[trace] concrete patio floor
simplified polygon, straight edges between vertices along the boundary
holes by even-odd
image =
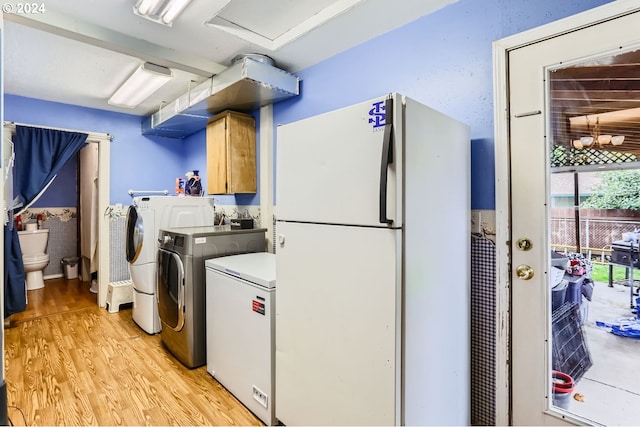
[[[596,325],[596,321],[605,322],[618,319],[635,317],[630,308],[630,288],[618,282],[611,287],[606,283],[596,282],[592,299],[588,307],[588,316],[582,328],[585,339],[593,364],[585,373],[576,386],[573,397],[569,401],[568,411],[599,424],[611,426],[618,425],[640,425],[640,350],[640,339],[618,336]],[[575,400],[575,393],[581,395],[585,401]],[[637,296],[633,296],[634,303]]]

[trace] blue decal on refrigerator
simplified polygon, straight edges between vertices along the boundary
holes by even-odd
[[[373,130],[377,130],[384,127],[385,125],[386,114],[384,110],[386,109],[385,104],[385,100],[373,103],[373,108],[369,112],[369,116],[371,116],[367,122],[373,124]]]

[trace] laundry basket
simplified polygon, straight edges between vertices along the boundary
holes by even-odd
[[[65,257],[60,261],[63,267],[64,275],[65,279],[76,279],[78,276],[78,267],[79,257]]]

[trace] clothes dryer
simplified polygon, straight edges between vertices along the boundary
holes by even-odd
[[[160,332],[161,326],[156,303],[156,276],[158,241],[158,233],[161,228],[198,226],[213,225],[214,219],[213,198],[164,196],[140,196],[133,199],[127,213],[126,236],[126,256],[133,285],[133,303],[132,316],[135,323],[148,334],[155,334]]]
[[[206,343],[205,260],[222,256],[259,252],[264,252],[266,245],[265,235],[266,229],[242,229],[232,230],[229,225],[221,226],[164,229],[160,231],[160,246],[158,252],[158,303],[160,318],[162,323],[161,340],[168,350],[188,368],[200,367],[206,363]]]

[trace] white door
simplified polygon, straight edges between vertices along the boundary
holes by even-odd
[[[98,180],[99,146],[95,143],[88,143],[78,152],[79,160],[79,209],[80,213],[79,217],[80,225],[80,254],[83,258],[83,265],[82,278],[89,278],[91,273],[97,270],[98,227],[99,223],[98,204]]]
[[[508,123],[505,127],[505,136],[509,142],[497,156],[498,178],[498,192],[508,186],[502,179],[511,180],[508,196],[498,195],[497,205],[499,213],[501,198],[506,202],[510,196],[511,232],[506,241],[510,242],[510,268],[506,275],[511,291],[511,423],[515,425],[545,425],[569,423],[611,423],[597,415],[582,413],[580,403],[571,403],[567,410],[552,404],[551,381],[553,335],[551,318],[550,263],[551,242],[549,232],[550,209],[549,196],[551,146],[564,144],[569,153],[572,140],[568,132],[563,142],[553,121],[557,119],[558,106],[554,100],[553,73],[566,67],[610,63],[619,55],[640,49],[640,14],[637,2],[614,2],[609,10],[614,19],[606,19],[606,7],[579,16],[530,35],[532,41],[507,49],[505,61],[508,66]],[[545,32],[565,33],[548,39]],[[509,162],[509,171],[500,162],[500,157]],[[498,262],[505,266],[504,259],[499,256]],[[590,18],[598,24],[583,22]],[[611,393],[609,404],[615,399]]]
[[[400,227],[402,223],[399,206],[402,200],[400,186],[402,158],[402,124],[401,115],[403,108],[399,95],[393,97],[394,122],[393,127],[395,136],[392,146],[392,162],[387,166],[381,167],[385,137],[385,126],[387,122],[385,104],[386,96],[340,109],[278,127],[277,150],[277,218],[284,220],[387,227],[388,223],[380,224],[381,191],[386,190],[387,218],[393,219],[392,227]]]
[[[278,222],[276,227],[280,243],[276,253],[277,288],[276,321],[276,418],[286,425],[399,425],[400,364],[399,354],[400,334],[400,262],[398,258],[402,230]]]

